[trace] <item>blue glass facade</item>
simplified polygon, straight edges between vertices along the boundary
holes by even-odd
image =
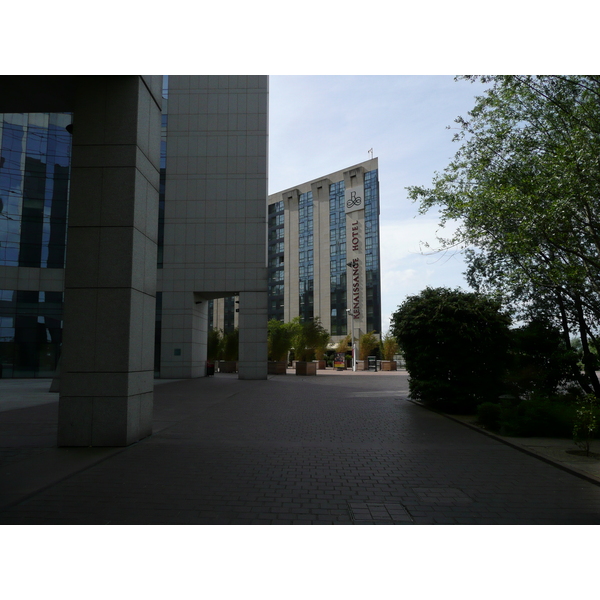
[[[268,212],[268,319],[276,319],[280,321],[284,321],[284,268],[285,264],[284,241],[285,232],[284,223],[284,205],[283,200],[269,205]]]
[[[344,201],[345,186],[343,181],[330,184],[330,195],[329,199],[330,211],[330,289],[331,329],[330,334],[343,336],[347,335],[347,317],[346,313],[347,301],[347,277],[346,254],[346,221]]]
[[[64,127],[72,122],[70,114],[55,114],[41,113],[0,115],[0,265],[45,268],[64,268],[65,254],[71,145],[71,137]]]
[[[299,220],[299,312],[302,321],[307,321],[314,318],[314,238],[313,232],[314,230],[313,215],[313,195],[311,191],[300,195],[298,204]]]
[[[33,114],[0,114],[0,265],[8,267],[23,267],[63,269],[65,265],[71,148],[71,136],[65,127],[73,122],[70,113],[37,113]],[[60,353],[62,333],[63,292],[53,292],[1,289],[0,294],[0,377],[49,377],[54,374]]]
[[[365,255],[366,277],[367,331],[381,332],[381,296],[380,273],[379,238],[379,194],[378,171],[374,170],[365,173],[364,187],[365,193]]]

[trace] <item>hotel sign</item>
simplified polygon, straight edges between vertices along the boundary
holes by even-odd
[[[347,214],[355,211],[364,209],[364,186],[349,188],[345,190],[345,213]]]
[[[359,259],[355,257],[348,265],[351,269],[351,312],[354,318],[360,317],[360,280]]]

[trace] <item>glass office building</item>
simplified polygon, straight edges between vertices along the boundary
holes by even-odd
[[[48,377],[54,373],[60,353],[62,325],[63,275],[65,260],[71,143],[71,135],[66,128],[73,122],[70,114],[37,113],[33,114],[0,114],[0,363],[3,377]]]

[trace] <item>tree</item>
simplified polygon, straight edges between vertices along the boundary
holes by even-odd
[[[222,352],[223,360],[228,361],[237,361],[239,352],[239,329],[235,328],[233,331],[228,332],[223,335]]]
[[[491,87],[478,98],[467,119],[458,117],[460,132],[454,137],[462,146],[442,174],[436,174],[431,188],[409,187],[409,197],[419,202],[421,214],[435,207],[441,208],[441,225],[458,221],[457,233],[442,241],[444,248],[459,247],[466,249],[468,283],[478,291],[495,294],[508,303],[518,318],[544,318],[559,326],[567,346],[574,330],[582,340],[585,375],[576,374],[583,389],[600,396],[600,385],[594,371],[591,347],[597,338],[600,314],[600,171],[597,166],[600,153],[600,76],[495,76],[479,78]],[[479,77],[470,76],[462,79],[474,80]]]
[[[222,344],[223,340],[222,335],[222,331],[218,329],[212,329],[208,331],[207,350],[207,360],[212,361],[217,360],[222,350]]]
[[[301,321],[300,317],[296,317],[291,321],[294,333],[293,341],[296,359],[302,361],[309,361],[313,360],[317,349],[322,347],[326,336],[327,341],[325,345],[329,344],[329,334],[322,325],[318,317],[305,321]]]
[[[577,354],[573,349],[567,348],[559,330],[551,324],[540,319],[536,319],[518,328],[511,330],[510,365],[508,379],[515,395],[523,397],[535,395],[539,398],[549,398],[556,394],[560,388],[573,381],[573,367],[577,362]]]
[[[392,361],[399,350],[399,345],[395,337],[390,330],[384,336],[382,340],[382,354],[385,360]]]
[[[290,324],[286,324],[276,319],[271,319],[268,323],[268,356],[271,361],[282,361],[287,360],[288,353],[292,346],[293,334],[293,329]]]
[[[317,360],[323,360],[327,351],[327,349],[331,341],[330,333],[323,328],[322,329],[318,337],[317,344],[315,348],[315,356]]]
[[[503,390],[503,379],[507,362],[510,318],[502,312],[498,302],[483,295],[445,288],[428,288],[417,295],[409,296],[398,308],[391,318],[391,331],[402,347],[407,370],[410,376],[409,385],[411,396],[435,407],[453,412],[474,411],[477,405],[483,402],[497,399]]]
[[[359,343],[359,360],[366,360],[379,345],[379,339],[375,336],[375,331],[371,331],[360,336]]]
[[[351,348],[352,343],[351,340],[352,338],[350,334],[349,334],[339,341],[336,347],[336,352],[339,353],[344,353],[348,352]]]

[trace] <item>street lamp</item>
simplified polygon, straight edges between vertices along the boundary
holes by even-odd
[[[356,372],[356,348],[354,340],[354,322],[355,318],[350,309],[346,309],[347,314],[351,317],[352,317],[351,338],[352,342],[352,360],[353,366],[352,368],[353,372]]]

